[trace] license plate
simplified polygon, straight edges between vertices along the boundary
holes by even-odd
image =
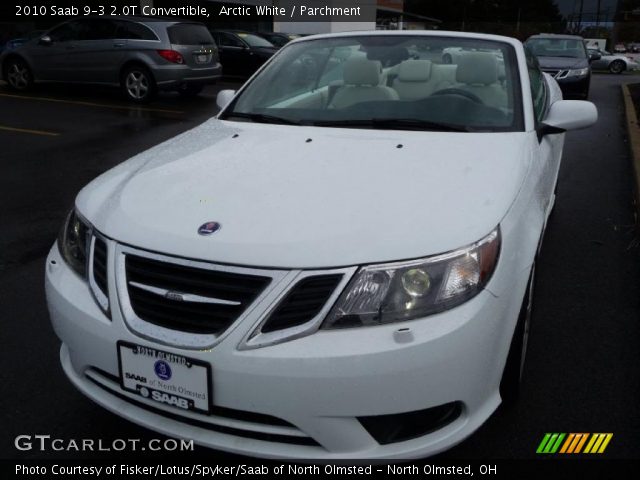
[[[209,414],[210,410],[211,374],[210,365],[204,362],[156,349],[120,341],[118,345],[118,354],[121,388],[126,391],[137,394],[145,398],[183,410],[194,411]]]
[[[209,59],[209,56],[207,55],[197,55],[196,58],[196,62],[200,64],[207,63],[208,63]]]

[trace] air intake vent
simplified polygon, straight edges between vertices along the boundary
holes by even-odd
[[[106,296],[108,296],[107,267],[107,244],[101,239],[96,237],[94,246],[93,257],[93,278],[98,289]]]
[[[308,277],[298,282],[279,305],[262,327],[261,332],[266,333],[281,330],[301,325],[311,320],[318,315],[342,279],[343,274],[333,274]]]
[[[142,320],[168,329],[197,334],[220,334],[236,320],[270,283],[271,278],[210,269],[200,268],[133,255],[126,255],[125,261],[127,289],[131,306],[136,315]]]

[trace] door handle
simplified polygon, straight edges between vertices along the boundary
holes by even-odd
[[[113,46],[115,48],[120,48],[124,47],[124,43],[114,43]]]
[[[75,45],[67,45],[66,48],[68,50],[72,50],[77,48],[77,46]]]

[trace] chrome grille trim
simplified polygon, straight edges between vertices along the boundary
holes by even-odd
[[[246,350],[268,346],[303,337],[311,334],[317,331],[342,292],[359,267],[348,267],[339,269],[319,270],[310,270],[300,271],[294,280],[289,283],[269,309],[262,314],[257,324],[244,338],[238,347],[239,350]],[[314,318],[303,324],[288,328],[267,333],[261,331],[262,327],[285,299],[293,288],[303,279],[320,275],[329,275],[332,274],[343,274],[342,278],[320,311]]]
[[[100,307],[104,312],[108,312],[110,307],[109,303],[108,292],[103,292],[95,280],[94,266],[95,246],[96,240],[99,239],[105,244],[106,259],[105,257],[105,270],[107,277],[107,288],[108,290],[109,268],[109,242],[94,230],[93,229],[89,242],[89,253],[87,259],[87,277],[90,289],[95,300]]]
[[[230,266],[182,258],[155,253],[124,245],[118,244],[115,249],[115,274],[117,293],[122,314],[126,325],[136,334],[144,338],[166,345],[190,349],[196,349],[211,348],[222,340],[239,324],[250,315],[259,304],[292,273],[286,270],[264,269]],[[128,254],[175,265],[222,272],[267,277],[271,278],[271,282],[264,289],[225,330],[217,334],[205,334],[179,331],[145,321],[135,313],[129,296],[126,263],[126,258]]]

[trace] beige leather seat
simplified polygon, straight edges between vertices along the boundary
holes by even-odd
[[[398,100],[399,98],[395,90],[384,85],[380,85],[381,77],[381,65],[378,61],[373,61],[360,57],[355,57],[346,61],[343,74],[344,78],[344,85],[338,89],[329,104],[329,108],[345,108],[363,102],[393,100]]]
[[[431,87],[429,83],[432,71],[432,62],[428,60],[406,60],[399,65],[396,78],[393,82],[393,88],[398,94],[401,100],[415,100],[428,97],[431,92]]]
[[[474,94],[482,100],[486,105],[496,107],[507,107],[507,97],[505,89],[499,81],[498,70],[498,60],[493,54],[485,52],[470,52],[460,56],[456,73],[456,80],[458,84],[454,87],[463,89]]]

